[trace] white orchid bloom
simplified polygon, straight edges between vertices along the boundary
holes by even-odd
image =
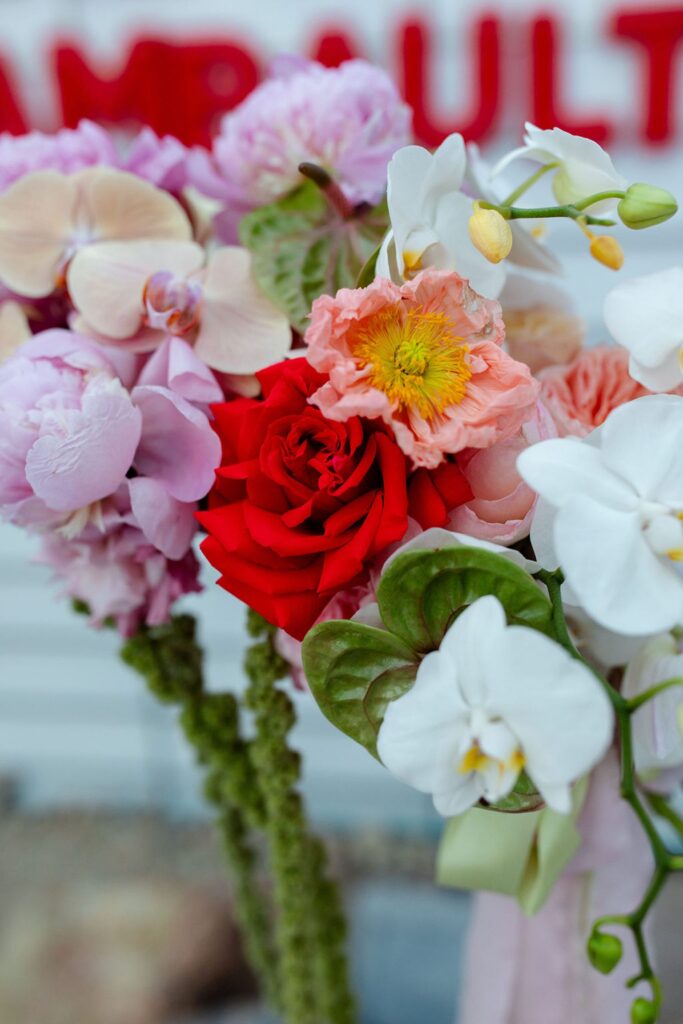
[[[608,191],[625,191],[628,182],[617,171],[609,155],[600,145],[589,139],[573,135],[559,128],[542,130],[527,121],[525,128],[524,145],[504,157],[494,168],[494,174],[498,174],[514,160],[520,158],[537,161],[543,164],[557,164],[559,168],[553,173],[552,188],[558,203],[573,204],[591,195]],[[619,199],[604,200],[590,208],[590,213],[605,213],[614,209]]]
[[[469,606],[446,632],[439,650],[428,654],[421,662],[413,688],[388,706],[378,737],[378,754],[391,773],[418,790],[432,794],[436,810],[444,816],[459,815],[483,798],[494,803],[510,793],[523,767],[548,805],[560,813],[570,812],[570,785],[599,762],[610,744],[614,719],[608,698],[593,673],[545,635],[524,626],[507,626],[504,609],[495,596],[484,596]]]
[[[473,199],[460,191],[465,177],[467,160],[462,136],[454,134],[447,138],[433,154],[420,146],[407,146],[398,150],[389,162],[387,197],[391,228],[383,243],[377,262],[376,274],[399,283],[428,267],[453,270],[468,280],[476,291],[489,298],[496,298],[502,289],[505,279],[505,267],[490,263],[472,244],[468,231],[468,223],[473,211]]]
[[[560,564],[571,589],[566,600],[583,608],[602,627],[629,636],[644,636],[665,631],[683,622],[683,397],[667,395],[641,397],[614,410],[600,428],[583,440],[574,437],[543,441],[522,452],[516,465],[523,479],[540,494],[530,535],[537,556],[548,568]]]
[[[670,782],[672,787],[680,780],[681,772],[671,771],[676,768],[683,769],[683,686],[665,690],[638,709],[633,715],[633,733],[635,765],[641,779],[656,786]],[[668,634],[649,641],[630,662],[624,676],[623,693],[627,698],[633,698],[664,681],[683,676],[683,657],[673,636]]]
[[[604,305],[605,322],[614,339],[630,352],[629,374],[650,390],[657,392],[671,390],[683,384],[683,267],[672,268],[622,282],[607,295]]]

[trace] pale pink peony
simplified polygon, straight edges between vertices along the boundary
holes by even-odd
[[[221,200],[234,221],[223,236],[226,241],[232,241],[236,216],[283,196],[303,181],[297,167],[304,161],[317,163],[332,173],[350,200],[376,202],[385,190],[388,161],[396,150],[410,142],[411,113],[386,73],[363,60],[351,60],[334,69],[310,62],[280,62],[274,76],[259,85],[242,104],[225,116],[211,153],[195,149],[189,160],[190,180],[202,193]]]
[[[220,460],[220,443],[205,413],[205,403],[221,396],[219,388],[188,346],[176,339],[161,350],[156,367],[148,366],[131,392],[124,387],[104,349],[70,331],[54,330],[35,335],[0,367],[0,512],[4,518],[25,526],[46,527],[58,525],[75,537],[91,519],[101,517],[100,502],[114,493],[131,472],[130,495],[137,518],[156,546],[172,556],[180,540],[192,534],[192,512],[183,507],[206,496],[213,482],[214,470]],[[202,395],[198,405],[182,396],[199,389]]]
[[[16,180],[33,171],[49,169],[67,174],[94,166],[108,166],[128,171],[167,191],[180,192],[187,182],[186,162],[188,151],[178,140],[170,136],[159,137],[147,126],[120,148],[111,135],[99,125],[89,120],[81,120],[75,129],[65,128],[51,134],[35,131],[19,136],[0,133],[0,192],[4,190]]]
[[[63,585],[63,593],[86,604],[90,610],[91,624],[100,627],[107,619],[112,619],[123,636],[131,636],[143,623],[152,626],[166,622],[176,601],[185,594],[202,590],[198,580],[199,564],[190,546],[192,533],[174,558],[167,557],[153,545],[138,526],[128,497],[127,488],[124,484],[103,508],[100,523],[89,523],[77,539],[68,539],[58,532],[48,534],[44,539],[37,560],[51,567],[55,576]]]
[[[627,351],[617,347],[599,346],[584,350],[570,365],[549,367],[539,373],[542,400],[554,419],[559,436],[585,436],[602,424],[612,410],[623,404],[648,394],[648,390],[629,376],[629,357]]]
[[[517,456],[530,445],[557,435],[555,424],[547,411],[539,401],[533,415],[515,436],[498,442],[488,449],[465,451],[459,456],[458,462],[474,494],[473,500],[457,507],[450,515],[447,529],[502,545],[510,545],[529,535],[537,494],[523,482],[516,468]]]
[[[24,525],[43,525],[64,520],[69,514],[105,497],[117,489],[132,464],[141,437],[142,416],[101,350],[89,341],[67,331],[54,330],[41,333],[23,344],[17,353],[0,366],[0,512],[5,519]]]
[[[464,279],[453,272],[429,269],[401,286],[379,277],[365,289],[342,289],[334,296],[322,296],[314,302],[306,337],[308,362],[330,378],[311,399],[329,419],[344,420],[356,415],[382,419],[391,427],[401,448],[417,466],[436,467],[447,453],[456,453],[465,448],[486,448],[503,439],[514,436],[534,410],[539,388],[527,366],[512,359],[501,347],[504,331],[499,304],[475,293]]]

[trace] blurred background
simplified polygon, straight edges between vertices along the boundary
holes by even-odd
[[[92,632],[57,599],[43,568],[31,564],[32,549],[19,531],[0,526],[0,1021],[4,1024],[185,1024],[262,1021],[232,922],[230,896],[199,789],[200,778],[171,713],[155,703],[118,659],[115,637]],[[355,55],[387,66],[414,110],[416,139],[431,147],[457,129],[493,157],[520,141],[524,119],[586,135],[608,145],[619,169],[630,181],[647,180],[680,194],[683,181],[683,4],[589,0],[488,0],[405,2],[401,0],[250,0],[0,0],[0,130],[13,132],[73,126],[84,116],[126,133],[144,123],[193,145],[206,143],[220,117],[259,83],[275,53],[292,52],[334,64]],[[306,695],[298,695],[297,742],[305,754],[307,799],[315,823],[328,837],[352,907],[354,965],[366,1024],[413,1024],[418,1014],[430,1024],[451,1024],[468,902],[463,894],[436,891],[429,881],[440,826],[427,799],[397,784],[363,751],[331,728]],[[241,607],[217,588],[206,570],[207,593],[185,604],[200,617],[212,686],[239,688],[245,639]],[[604,339],[600,309],[612,272],[589,260],[579,231],[563,222],[548,239],[561,257],[593,343]],[[620,237],[627,253],[623,273],[638,274],[680,261],[681,217],[654,232]],[[673,993],[670,1023],[683,1001]]]

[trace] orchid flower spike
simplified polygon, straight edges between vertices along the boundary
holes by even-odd
[[[482,799],[493,804],[510,794],[523,768],[549,806],[560,813],[568,813],[571,806],[570,786],[600,761],[611,742],[614,718],[608,698],[593,673],[547,636],[524,626],[507,626],[504,609],[495,596],[484,596],[468,607],[449,628],[438,649],[422,660],[413,689],[388,705],[378,739],[378,754],[391,773],[418,790],[432,794],[436,810],[445,817],[461,814]]]
[[[525,128],[524,145],[505,156],[494,168],[494,174],[498,174],[516,159],[523,158],[557,167],[552,176],[552,189],[559,204],[573,204],[595,194],[605,192],[619,192],[618,196],[604,200],[591,207],[591,212],[607,213],[615,209],[619,198],[627,188],[627,181],[617,171],[608,153],[597,143],[592,140],[573,135],[559,128],[543,130],[527,122]]]
[[[19,179],[0,196],[0,281],[21,296],[36,298],[47,296],[63,283],[66,268],[75,253],[95,242],[138,239],[188,241],[191,237],[191,225],[180,204],[166,192],[131,174],[103,167],[94,167],[69,175],[49,170],[35,172]]]
[[[582,607],[599,625],[627,636],[644,636],[668,630],[683,623],[683,397],[671,395],[649,395],[616,408],[597,431],[582,440],[572,437],[542,441],[521,453],[517,464],[521,477],[541,495],[530,534],[537,559],[549,569],[559,564],[571,589],[565,600]]]

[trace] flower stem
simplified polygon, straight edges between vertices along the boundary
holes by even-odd
[[[670,874],[683,871],[683,857],[673,856],[668,850],[645,807],[637,787],[633,750],[632,715],[645,702],[671,686],[680,684],[682,680],[670,679],[642,695],[643,700],[628,701],[599,673],[585,661],[576,649],[568,630],[561,598],[562,572],[541,570],[534,576],[546,585],[551,603],[554,625],[557,639],[573,657],[580,659],[591,669],[600,681],[614,708],[620,747],[621,794],[633,810],[649,842],[654,861],[654,870],[647,888],[639,904],[632,912],[622,915],[611,915],[598,919],[593,926],[594,931],[606,923],[625,926],[631,931],[640,964],[640,972],[628,982],[629,988],[642,981],[649,983],[656,1020],[661,1008],[662,995],[660,982],[653,969],[643,930],[645,921]],[[649,794],[648,800],[655,811],[668,820],[683,834],[683,823],[661,798]]]
[[[683,687],[683,677],[673,677],[654,686],[628,701],[629,709],[631,713],[639,708],[660,694],[674,687]]]
[[[532,219],[565,218],[576,220],[580,217],[587,225],[614,226],[616,222],[610,219],[596,217],[585,214],[577,206],[568,204],[555,206],[530,208],[496,204],[482,200],[478,200],[480,208],[495,210],[508,220],[513,219]]]
[[[613,190],[611,191],[605,191],[593,194],[573,204],[575,209],[582,211],[602,201],[613,198],[623,199],[625,195],[625,190]]]
[[[559,162],[552,162],[543,165],[528,177],[501,202],[501,205],[508,207],[515,203],[522,195],[547,173],[551,170],[559,166]]]
[[[308,162],[303,162],[298,165],[299,172],[314,183],[325,196],[331,206],[343,220],[349,220],[356,215],[357,209],[348,199],[339,185],[324,168],[314,163]]]

